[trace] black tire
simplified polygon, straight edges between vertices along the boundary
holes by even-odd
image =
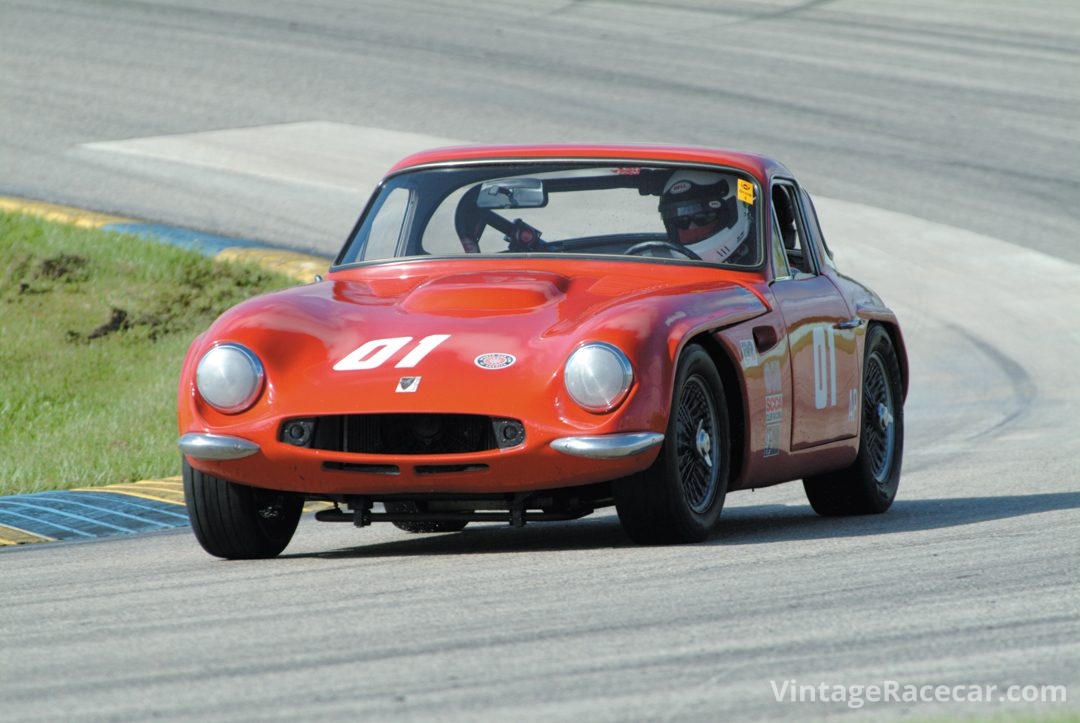
[[[282,552],[289,543],[295,531],[303,509],[304,499],[302,495],[244,486],[194,470],[184,458],[182,471],[186,504],[194,534],[201,545],[209,554],[228,559],[254,559],[274,557]]]
[[[410,533],[440,533],[457,532],[463,530],[468,524],[467,520],[413,520],[408,521],[395,521],[391,523],[397,528]],[[419,506],[416,502],[406,501],[404,502],[383,502],[387,513],[398,514],[414,513],[419,511]]]
[[[672,405],[664,443],[654,464],[643,472],[617,481],[613,489],[620,524],[631,539],[642,544],[674,544],[706,541],[716,528],[726,495],[730,472],[730,423],[722,381],[713,361],[701,346],[693,344],[687,347],[679,360],[676,372]]]
[[[885,512],[896,497],[901,470],[904,432],[901,374],[896,353],[890,337],[882,327],[875,325],[868,330],[864,360],[860,431],[860,448],[854,463],[845,469],[804,479],[804,488],[810,504],[819,515],[828,516],[875,514]]]

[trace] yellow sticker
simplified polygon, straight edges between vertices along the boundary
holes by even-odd
[[[754,202],[754,187],[752,183],[743,179],[738,179],[737,193],[740,200],[747,204],[752,205]]]

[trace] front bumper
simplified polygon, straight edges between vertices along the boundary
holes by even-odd
[[[649,432],[639,432],[605,435],[560,438],[552,441],[551,445],[554,449],[567,455],[597,459],[619,459],[636,455],[660,445],[664,439],[664,434]]]
[[[653,432],[637,432],[555,438],[546,443],[467,454],[441,455],[386,455],[352,454],[300,448],[270,440],[263,444],[242,437],[194,432],[182,435],[179,446],[195,468],[223,479],[258,487],[320,495],[379,494],[500,493],[522,492],[581,485],[617,479],[645,469],[654,461],[656,448],[662,443],[665,435]]]
[[[657,446],[663,442],[665,435],[651,432],[558,438],[552,441],[550,446],[566,455],[598,459],[617,459],[635,455]],[[256,443],[237,437],[219,435],[190,433],[182,436],[179,441],[180,450],[190,457],[209,460],[225,460],[240,459],[257,453],[261,450]]]
[[[260,451],[259,445],[243,438],[220,435],[189,433],[183,435],[179,441],[180,451],[192,458],[216,461],[240,459],[256,454]]]

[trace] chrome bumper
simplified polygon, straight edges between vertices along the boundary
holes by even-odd
[[[552,440],[551,445],[554,449],[567,455],[600,459],[614,459],[632,456],[648,450],[661,444],[665,438],[663,434],[651,432],[641,432],[598,436],[569,437]]]
[[[616,459],[635,455],[657,446],[663,442],[664,434],[650,432],[559,438],[551,442],[551,446],[559,452],[573,456],[602,459]],[[194,458],[212,460],[227,460],[244,458],[260,451],[259,445],[242,438],[218,435],[189,433],[182,436],[179,441],[180,450],[185,454]]]
[[[218,435],[189,433],[183,435],[179,441],[180,450],[186,455],[197,459],[214,460],[227,460],[238,459],[250,456],[260,451],[259,445],[242,438]]]

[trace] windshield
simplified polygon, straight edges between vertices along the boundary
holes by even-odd
[[[625,255],[702,262],[742,268],[758,267],[762,262],[758,217],[758,186],[748,174],[728,168],[552,163],[422,168],[392,176],[381,185],[338,259],[337,265],[404,257],[476,254],[550,253],[597,255]]]

